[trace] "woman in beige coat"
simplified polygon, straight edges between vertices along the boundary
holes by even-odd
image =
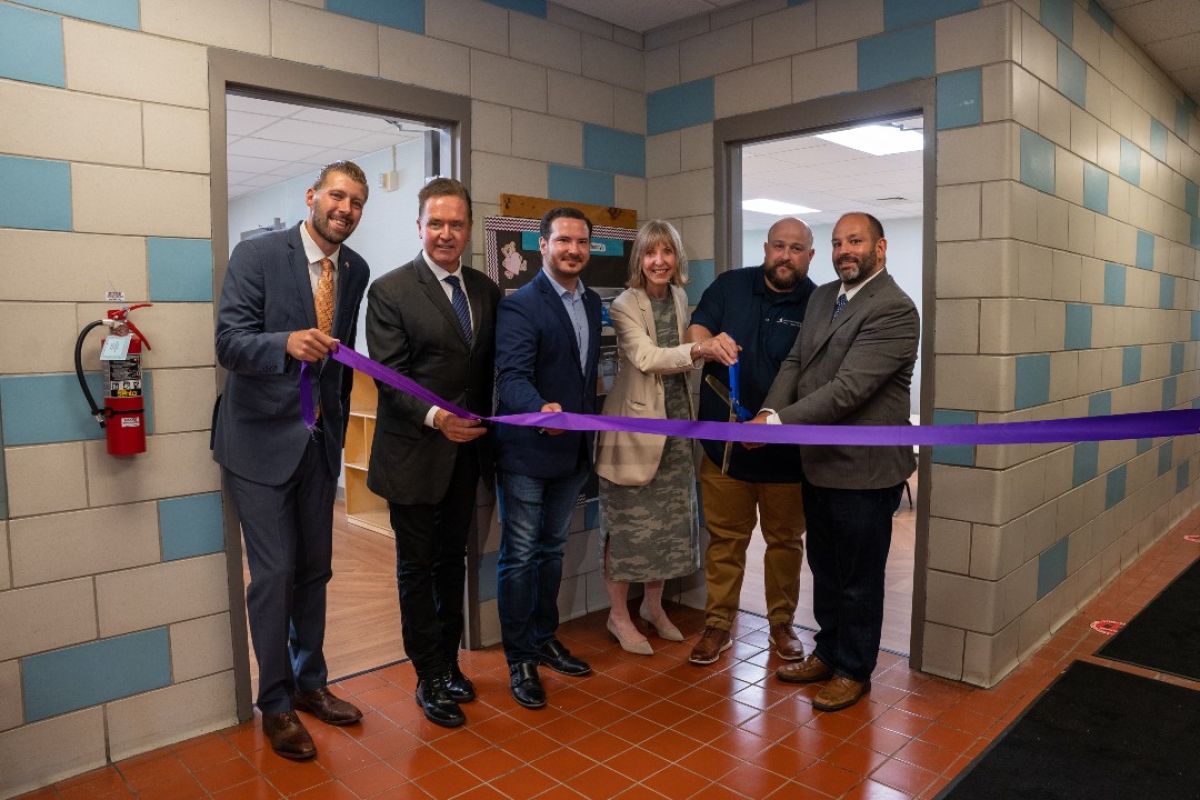
[[[698,523],[693,454],[690,439],[620,432],[599,433],[596,468],[600,478],[601,535],[605,579],[611,605],[607,628],[626,651],[649,655],[653,649],[631,619],[628,608],[628,592],[631,581],[645,584],[640,614],[664,639],[679,641],[683,637],[667,617],[662,606],[664,580],[693,573],[699,566]],[[684,344],[689,305],[682,286],[686,281],[686,260],[678,232],[668,222],[655,220],[641,228],[632,246],[628,289],[612,301],[610,312],[620,351],[619,370],[603,409],[606,415],[688,420],[694,416],[686,375],[704,359],[732,363],[736,358],[737,346],[725,335],[697,344]]]

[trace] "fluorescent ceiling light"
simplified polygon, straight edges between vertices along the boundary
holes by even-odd
[[[916,130],[904,130],[891,125],[864,125],[856,128],[819,134],[819,138],[850,148],[878,156],[900,153],[918,151],[923,148],[923,137],[921,132]]]
[[[758,198],[743,201],[742,206],[744,210],[752,211],[775,215],[810,214],[819,212],[819,210],[781,201],[763,198]]]

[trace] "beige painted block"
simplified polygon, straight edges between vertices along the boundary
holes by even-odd
[[[120,570],[157,562],[161,558],[157,503],[139,503],[17,519],[10,522],[10,532],[14,586],[26,586]]]
[[[681,171],[688,171],[709,168],[713,167],[713,158],[714,136],[712,123],[701,124],[680,130],[680,157]]]
[[[11,588],[12,584],[10,571],[9,552],[9,528],[10,522],[7,520],[0,520],[0,590],[5,590]]]
[[[582,71],[584,76],[628,89],[640,92],[645,90],[644,61],[641,50],[630,47],[608,40],[584,34],[582,38]]]
[[[473,150],[510,155],[512,148],[512,112],[510,108],[480,101],[474,99],[471,104],[471,145]]]
[[[851,43],[800,54],[792,58],[792,101],[797,102],[857,90],[858,79],[857,68],[857,45]]]
[[[714,217],[710,214],[694,217],[688,217],[681,220],[680,231],[687,255],[691,259],[713,259],[715,255]]]
[[[680,49],[680,80],[684,83],[706,77],[717,75],[748,66],[752,63],[752,22],[746,21],[741,23],[706,33],[684,42]]]
[[[1017,296],[1027,298],[1049,298],[1053,290],[1053,257],[1054,251],[1033,245],[1022,243],[1016,246],[1018,275]]]
[[[170,625],[170,646],[174,683],[181,683],[199,677],[233,669],[232,645],[229,613],[221,613]]]
[[[1083,162],[1081,158],[1063,147],[1056,147],[1055,168],[1055,190],[1057,195],[1071,203],[1078,205],[1083,205]]]
[[[355,18],[301,6],[282,0],[271,0],[271,55],[276,58],[316,65],[347,72],[369,75],[379,75],[380,56],[378,26]]]
[[[0,126],[0,152],[19,153],[24,156],[138,166],[142,165],[140,110],[137,103],[14,81],[0,81],[0,108],[20,109],[20,113],[5,114],[5,125]]]
[[[753,20],[753,61],[758,62],[768,61],[815,49],[816,45],[816,3],[804,3],[777,12],[760,15]]]
[[[937,188],[937,206],[936,237],[938,241],[963,240],[971,240],[980,238],[981,222],[981,184],[965,184]]]
[[[981,234],[983,238],[1012,238],[1025,241],[1035,241],[1037,227],[1035,190],[1023,184],[1012,181],[983,183],[981,190],[982,213]]]
[[[547,19],[552,22],[603,38],[610,38],[614,36],[615,26],[597,18],[554,3],[547,3]]]
[[[946,354],[939,356],[939,365],[935,382],[935,405],[940,408],[950,408],[985,411],[1010,411],[1015,403],[1014,393],[1015,365],[1011,358],[999,356],[973,356]],[[950,518],[956,515],[944,514]]]
[[[470,95],[470,50],[465,47],[425,36],[380,25],[378,30],[379,52],[379,76],[386,79],[462,95]],[[436,69],[430,69],[431,64],[439,65]]]
[[[8,590],[0,595],[0,626],[6,633],[0,641],[0,661],[75,644],[97,638],[96,608],[91,577],[25,588]]]
[[[1013,241],[1000,239],[965,242],[946,242],[938,245],[937,258],[938,267],[936,279],[937,295],[941,298],[968,297],[1002,297],[1013,296],[1017,290],[1018,265]]]
[[[63,342],[73,342],[79,331],[75,323],[74,305],[67,303],[0,303],[0,313],[12,331],[27,332],[31,335],[24,336],[20,346],[6,348],[0,355],[0,374],[74,372],[73,348],[61,346]],[[97,332],[95,336],[98,342],[102,336]],[[85,402],[82,408],[86,411],[87,407]]]
[[[967,631],[965,636],[962,680],[983,687],[993,687],[1018,665],[1018,624],[1009,624],[996,634],[986,635]]]
[[[971,526],[969,575],[988,580],[998,580],[1017,569],[1023,563],[1026,535],[1030,526],[1029,519],[1045,515],[1035,512],[1020,517],[1005,525],[999,526],[976,524]]]
[[[654,217],[667,217],[671,218],[702,215],[713,213],[713,173],[712,168],[649,179],[647,183],[647,197],[648,213]]]
[[[547,189],[548,171],[545,163],[477,152],[472,165],[472,196],[482,202],[498,202],[501,193],[512,193],[538,197],[545,196]]]
[[[18,661],[14,660],[0,662],[0,698],[5,699],[0,705],[0,731],[5,731],[23,724],[23,711],[22,694]]]
[[[1053,86],[1057,84],[1057,40],[1034,16],[1021,15],[1021,65],[1044,83]]]
[[[680,83],[679,44],[671,44],[664,47],[647,51],[644,56],[645,91],[648,93]]]
[[[208,68],[205,48],[194,44],[175,41],[128,30],[64,18],[62,22],[66,82],[69,89],[103,95],[201,108],[208,108]]]
[[[549,113],[555,116],[608,126],[614,126],[614,87],[596,80],[558,71],[550,70],[547,77],[548,109]]]
[[[103,710],[95,707],[28,725],[0,734],[0,796],[10,797],[104,765],[107,761]]]
[[[641,51],[645,49],[645,39],[644,34],[618,26],[613,26],[611,39],[619,44]],[[592,34],[597,35],[601,38],[610,38],[608,35]]]
[[[791,61],[787,57],[716,75],[714,89],[714,101],[715,117],[721,118],[788,105],[791,98]]]
[[[167,744],[191,738],[236,724],[237,719],[234,676],[232,671],[228,671],[105,704],[110,757],[115,761]],[[188,713],[180,714],[180,709],[187,709]]]
[[[828,45],[866,37],[879,33],[884,30],[883,0],[816,0],[817,47],[824,47]]]
[[[971,531],[972,527],[970,523],[951,519],[932,517],[929,524],[928,564],[929,568],[947,572],[966,574],[969,567],[971,551]]]
[[[156,369],[153,374],[153,389],[155,433],[162,434],[210,429],[212,418],[212,410],[217,393],[215,371],[212,367],[191,369]]]
[[[1095,213],[1079,206],[1071,205],[1068,210],[1068,249],[1075,253],[1092,256],[1095,243]]]
[[[962,629],[930,623],[924,626],[924,642],[921,667],[922,671],[953,680],[960,680],[962,676],[964,633]]]
[[[228,609],[228,597],[226,558],[223,552],[100,575],[96,577],[96,599],[101,637],[107,637],[218,613]]]
[[[1043,84],[1039,87],[1038,104],[1038,133],[1063,147],[1070,147],[1070,138],[1071,102],[1051,86]]]
[[[1071,150],[1085,160],[1093,163],[1097,163],[1097,148],[1098,124],[1095,118],[1086,111],[1072,104],[1071,111]]]
[[[990,122],[1014,118],[1013,109],[1013,66],[1010,62],[983,66],[981,82],[982,104],[982,122]]]
[[[211,236],[210,217],[210,181],[208,175],[202,175],[111,167],[73,163],[71,169],[73,219],[75,230],[87,232],[205,238]],[[113,202],[118,191],[122,202]]]
[[[143,367],[148,370],[181,367],[213,366],[215,359],[213,347],[214,327],[211,303],[162,303],[137,311],[136,323],[149,339],[154,348],[143,353]],[[99,304],[79,304],[76,308],[76,325],[79,330],[90,320],[101,318],[106,307]],[[82,351],[84,364],[98,363],[101,338],[97,335],[89,337]]]
[[[997,583],[928,569],[926,588],[927,593],[926,616],[927,621],[983,633],[994,633],[1001,627],[1000,620],[1001,605]]]
[[[973,354],[979,352],[980,324],[980,301],[974,298],[958,300],[939,300],[936,307],[935,352],[939,354],[950,353]]]
[[[1085,96],[1085,109],[1104,125],[1108,125],[1111,117],[1111,97],[1114,90],[1109,81],[1093,70],[1088,77]]]
[[[5,452],[10,517],[14,518],[83,508],[88,505],[82,442],[68,442],[67,443],[8,448]],[[45,480],[48,475],[55,476],[52,483]]]
[[[1094,67],[1099,67],[1100,40],[1102,32],[1100,26],[1091,16],[1085,6],[1074,6],[1072,48],[1077,54]]]
[[[1119,175],[1120,163],[1120,138],[1115,132],[1104,126],[1097,126],[1097,144],[1096,161],[1097,165],[1115,175]],[[1110,185],[1116,180],[1110,179]]]
[[[545,113],[547,107],[547,73],[546,68],[472,49],[470,56],[471,96],[502,104]],[[579,104],[594,102],[596,98],[581,96],[573,99]],[[611,101],[607,105],[611,114]]]
[[[1011,16],[1009,7],[1001,4],[939,19],[935,24],[935,56],[936,72],[943,73],[1008,60],[1012,57],[1011,50]]]
[[[1088,302],[1100,302],[1090,300],[1084,297],[1083,290],[1084,259],[1056,250],[1053,254],[1053,273],[1051,293],[1052,299],[1063,301],[1078,302],[1082,299]],[[1096,262],[1092,259],[1087,259],[1089,277],[1091,273],[1091,265]],[[1102,300],[1103,285],[1103,275],[1101,269],[1100,278],[1100,291]]]
[[[1068,234],[1068,203],[1061,199],[1050,195],[1039,193],[1036,200],[1038,218],[1037,222],[1038,232],[1036,241],[1042,245],[1053,248],[1066,249],[1069,243]]]
[[[145,167],[157,169],[205,173],[210,172],[209,129],[208,111],[153,104],[143,104],[143,117],[145,144]]]
[[[614,175],[614,201],[619,208],[626,208],[636,210],[639,219],[646,219],[646,179],[637,177],[621,175]]]
[[[145,240],[139,237],[112,236],[65,232],[0,229],[0,269],[7,278],[0,284],[0,299],[35,301],[101,301],[111,286],[124,291],[128,302],[139,302],[148,299]],[[79,269],[80,264],[87,264],[89,269]],[[37,269],[27,268],[36,263]]]
[[[203,3],[180,3],[175,0],[145,0],[141,4],[141,27],[143,31],[171,38],[212,45],[223,48],[265,55],[270,53],[270,6],[268,0],[213,0]]]
[[[937,172],[938,185],[1013,179],[1017,177],[1015,158],[1016,126],[1005,122],[938,132]],[[979,158],[980,152],[989,154],[989,158]]]
[[[645,93],[614,87],[613,92],[614,103],[613,112],[613,126],[618,129],[641,134],[646,133],[646,102]]]
[[[90,504],[94,506],[116,504],[220,490],[220,474],[209,449],[209,432],[200,432],[149,436],[147,440],[147,451],[134,460],[117,460],[106,454],[103,440],[85,443]]]
[[[518,110],[512,110],[512,152],[513,156],[579,167],[583,167],[583,126],[579,121],[571,120]]]
[[[425,36],[453,42],[479,50],[490,51],[506,57],[509,53],[509,12],[501,7],[478,0],[439,0],[439,2],[426,4],[425,19]],[[513,53],[529,60],[539,60],[513,48]],[[522,15],[521,22],[526,22],[526,18]]]

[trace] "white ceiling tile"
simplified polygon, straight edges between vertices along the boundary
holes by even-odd
[[[254,137],[258,139],[273,140],[283,142],[311,145],[323,148],[336,147],[363,137],[363,131],[359,129],[328,125],[294,118],[273,120],[273,123],[255,132]]]
[[[248,135],[279,121],[280,117],[238,110],[228,110],[226,121],[227,133],[240,136]]]
[[[289,162],[284,160],[256,158],[230,154],[227,158],[227,169],[255,174],[289,166]]]
[[[229,146],[228,152],[232,155],[272,159],[280,161],[302,160],[324,150],[318,146],[299,144],[246,137]]]
[[[303,110],[304,106],[277,101],[256,98],[235,94],[226,94],[226,108],[230,110],[249,111],[255,113],[278,117],[286,117]]]

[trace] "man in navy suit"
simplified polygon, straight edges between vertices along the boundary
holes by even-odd
[[[587,675],[592,668],[574,656],[554,637],[558,624],[557,599],[561,577],[563,552],[573,508],[592,470],[594,438],[592,434],[500,425],[496,432],[502,515],[502,528],[498,575],[498,603],[502,634],[513,696],[522,707],[541,708],[547,699],[536,669],[539,663],[568,675]],[[562,207],[550,210],[541,219],[539,244],[544,268],[531,282],[501,302],[497,312],[496,347],[498,413],[556,412],[597,413],[597,370],[601,324],[600,296],[584,287],[580,276],[590,257],[591,224],[578,209]]]
[[[349,406],[351,371],[327,357],[343,342],[352,348],[360,304],[370,275],[366,261],[341,243],[356,229],[368,194],[367,180],[358,165],[343,160],[327,165],[307,193],[308,219],[293,228],[242,241],[232,252],[221,292],[216,327],[216,360],[228,373],[224,392],[218,403],[213,433],[214,453],[239,516],[251,575],[247,596],[249,624],[259,668],[258,702],[264,731],[277,754],[297,760],[314,758],[317,749],[295,710],[303,710],[332,725],[347,725],[362,718],[359,709],[329,693],[323,648],[327,584],[332,575],[332,514]],[[297,388],[301,361],[307,363],[319,414],[316,430],[310,432],[303,422]]]

